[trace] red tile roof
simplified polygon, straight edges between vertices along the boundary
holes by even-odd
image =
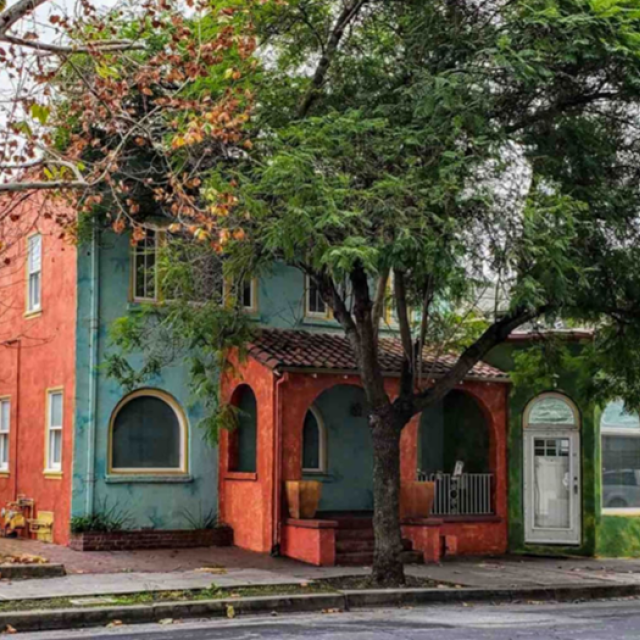
[[[357,366],[351,345],[345,335],[324,333],[312,333],[304,331],[263,329],[249,345],[249,355],[271,369],[340,371],[357,373]],[[380,338],[379,355],[384,374],[388,376],[399,375],[403,359],[403,353],[400,340],[392,338]],[[436,358],[425,349],[423,353],[423,369],[425,377],[436,378],[446,374],[456,361],[458,356],[452,353],[443,354]],[[502,382],[508,381],[507,375],[502,371],[483,362],[479,362],[466,378]]]

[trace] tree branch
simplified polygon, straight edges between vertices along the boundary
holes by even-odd
[[[49,0],[20,0],[0,13],[0,35],[4,36],[9,29],[22,19],[31,13],[41,5]]]
[[[336,22],[324,47],[324,52],[319,61],[310,86],[303,98],[298,109],[298,117],[302,118],[306,116],[313,105],[319,96],[320,90],[324,83],[327,73],[347,27],[357,16],[362,8],[369,0],[351,0],[343,9]]]
[[[477,340],[463,352],[454,366],[450,369],[448,373],[437,381],[434,386],[415,395],[410,399],[412,415],[421,411],[444,398],[456,385],[460,383],[479,361],[493,348],[506,340],[515,329],[541,315],[547,309],[541,308],[534,310],[520,308],[515,310],[490,326]]]
[[[60,45],[39,41],[29,40],[11,35],[0,33],[0,41],[4,41],[19,46],[33,49],[53,55],[58,54],[71,54],[97,52],[119,52],[131,50],[138,50],[146,48],[143,43],[137,43],[133,41],[125,41],[121,40],[115,41],[98,41],[85,45]]]

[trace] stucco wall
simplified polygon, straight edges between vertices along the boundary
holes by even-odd
[[[114,409],[125,393],[123,389],[100,370],[90,371],[90,350],[92,295],[92,248],[86,244],[79,252],[78,271],[78,313],[77,368],[78,373],[75,457],[73,480],[73,514],[80,515],[87,512],[87,487],[91,480],[88,476],[91,446],[90,437],[92,416],[90,410],[91,376],[97,376],[97,387],[95,421],[95,493],[92,508],[101,509],[106,499],[107,506],[125,510],[132,515],[131,526],[164,529],[189,528],[188,515],[196,519],[217,509],[217,451],[205,441],[203,432],[197,426],[202,414],[199,406],[190,404],[187,367],[182,365],[167,368],[158,376],[148,381],[145,386],[162,390],[173,396],[185,412],[189,423],[188,455],[190,472],[187,477],[111,476],[108,472],[108,442],[110,418]],[[101,364],[109,348],[108,329],[113,320],[126,315],[129,305],[129,245],[127,237],[108,233],[100,240],[99,265],[100,277],[99,294],[98,355]]]
[[[596,495],[596,463],[596,438],[595,405],[580,395],[574,375],[567,371],[558,371],[557,385],[554,389],[526,387],[521,385],[512,387],[509,405],[509,425],[508,448],[509,482],[508,504],[509,508],[509,546],[511,551],[518,552],[549,554],[570,554],[593,555],[596,549],[596,523],[599,516],[599,502]],[[582,541],[580,545],[574,546],[525,544],[523,472],[524,468],[524,451],[523,414],[528,403],[541,393],[547,391],[556,391],[566,394],[577,406],[581,415],[582,505]],[[531,344],[511,343],[494,350],[485,360],[506,371],[512,370],[514,366],[513,355],[516,350],[528,348]]]
[[[0,269],[0,397],[8,398],[11,404],[9,473],[0,472],[0,507],[21,494],[35,500],[36,511],[51,511],[55,514],[53,534],[55,542],[64,543],[68,540],[74,416],[74,375],[76,287],[76,248],[60,236],[61,230],[51,219],[45,219],[39,200],[35,198],[24,207],[15,211],[21,216],[16,223],[27,234],[38,232],[42,235],[42,311],[26,317],[26,238],[21,236],[17,243],[4,257],[10,259]],[[45,475],[45,437],[47,389],[63,388],[62,474]]]

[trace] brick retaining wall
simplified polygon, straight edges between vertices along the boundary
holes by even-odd
[[[103,551],[172,548],[183,548],[217,546],[229,546],[233,544],[233,530],[229,527],[219,527],[214,529],[198,530],[138,530],[111,532],[86,532],[78,534],[72,534],[69,547],[78,551]]]

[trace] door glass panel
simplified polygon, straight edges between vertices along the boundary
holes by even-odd
[[[570,528],[570,440],[566,438],[535,438],[534,443],[534,485],[535,495],[534,524],[535,528],[554,529],[566,529]]]
[[[531,410],[528,421],[530,425],[540,424],[565,425],[571,425],[575,424],[574,414],[568,403],[558,397],[552,396],[547,396],[536,400]]]

